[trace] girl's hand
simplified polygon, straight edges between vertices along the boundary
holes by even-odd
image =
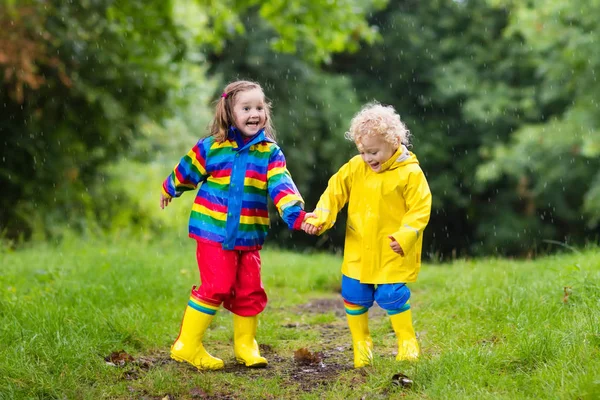
[[[165,209],[163,208],[169,205],[168,204],[173,200],[171,199],[173,198],[164,196],[164,194],[161,194],[161,198],[160,205],[161,209]]]
[[[307,218],[315,218],[317,217],[315,213],[311,212],[312,213],[306,213],[303,221],[301,225],[301,229],[308,234],[313,235],[317,234],[321,229],[321,226],[316,226],[306,222]]]
[[[395,239],[394,237],[390,235],[390,236],[387,237],[391,240],[390,245],[391,249],[396,253],[402,256],[404,256],[404,253],[400,245]]]

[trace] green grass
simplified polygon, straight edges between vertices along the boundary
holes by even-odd
[[[458,261],[448,265],[424,265],[418,282],[411,285],[414,322],[424,354],[418,363],[394,362],[395,336],[382,310],[374,308],[370,320],[375,347],[375,366],[361,370],[353,370],[351,344],[339,295],[339,258],[323,254],[298,254],[267,249],[262,252],[264,282],[270,301],[260,320],[258,340],[271,364],[265,369],[252,370],[234,365],[231,314],[221,308],[205,337],[206,349],[226,362],[225,371],[201,372],[170,360],[167,353],[176,336],[191,286],[198,280],[193,241],[182,235],[170,239],[146,240],[117,237],[111,239],[72,238],[57,246],[41,244],[15,252],[0,248],[0,399],[67,399],[192,398],[234,398],[381,399],[393,397],[447,399],[600,399],[600,249],[524,261],[496,260]],[[301,348],[321,354],[322,363],[304,366],[294,362],[294,351]],[[119,367],[107,364],[103,358],[122,349],[136,360]],[[415,382],[409,389],[392,385],[392,375],[402,372]]]

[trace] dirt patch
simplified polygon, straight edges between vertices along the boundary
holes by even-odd
[[[261,354],[269,360],[269,364],[265,369],[250,370],[242,365],[227,362],[223,372],[248,376],[249,372],[262,377],[282,377],[288,386],[296,386],[300,392],[310,392],[321,389],[336,381],[338,376],[342,373],[353,369],[352,362],[352,348],[351,343],[340,344],[340,336],[346,328],[344,324],[335,325],[327,324],[328,325],[316,326],[302,325],[293,327],[297,329],[310,330],[319,330],[321,338],[318,342],[318,351],[313,348],[307,349],[298,349],[295,353],[285,357],[277,353],[268,345],[260,345]]]
[[[241,375],[250,380],[276,377],[283,380],[282,384],[306,393],[319,391],[343,379],[346,385],[351,387],[363,384],[366,378],[363,371],[359,370],[356,374],[346,374],[354,369],[352,343],[345,316],[343,301],[340,297],[312,299],[306,303],[295,307],[294,312],[301,314],[325,314],[333,312],[337,318],[332,323],[310,325],[306,324],[297,324],[281,325],[287,328],[318,332],[319,338],[315,340],[314,347],[297,349],[284,356],[278,353],[270,345],[260,344],[260,353],[270,361],[267,367],[258,369],[251,369],[236,363],[234,359],[224,359],[225,367],[220,373]],[[173,366],[176,362],[170,359],[168,351],[142,357],[134,362],[128,362],[124,369],[123,379],[134,381],[150,369],[168,364]],[[226,392],[207,394],[200,388],[195,388],[187,395],[191,398],[230,399],[236,396]],[[145,399],[153,399],[143,389],[130,387],[130,390]],[[385,315],[385,311],[375,305],[369,310],[370,316]],[[184,374],[197,373],[193,367],[188,366]],[[118,362],[122,359],[113,356]]]
[[[337,316],[341,318],[345,318],[345,310],[343,301],[341,297],[336,298],[328,298],[312,299],[307,303],[297,306],[295,310],[299,313],[323,314],[332,312]],[[369,310],[369,315],[372,316],[386,315],[386,311],[382,309],[375,303]]]

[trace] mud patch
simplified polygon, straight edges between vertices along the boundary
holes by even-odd
[[[224,358],[225,366],[222,371],[199,372],[189,365],[177,363],[169,358],[168,353],[148,357],[147,369],[168,363],[182,368],[182,380],[189,374],[201,373],[214,374],[230,374],[239,375],[250,381],[266,379],[277,379],[283,388],[296,393],[316,393],[327,390],[331,386],[341,382],[347,387],[358,387],[366,381],[366,371],[353,369],[353,354],[351,337],[347,324],[343,302],[340,297],[311,299],[306,303],[292,308],[293,313],[315,315],[333,313],[336,317],[333,322],[318,324],[308,324],[304,323],[281,325],[281,327],[316,333],[318,337],[306,348],[301,349],[285,350],[285,354],[279,353],[271,346],[259,343],[261,353],[270,363],[264,368],[249,368],[236,362],[233,357]],[[219,385],[207,393],[205,388],[196,388],[187,395],[191,398],[227,399],[234,398],[241,393],[229,391],[226,385]],[[370,316],[385,315],[385,311],[375,305],[369,311]],[[141,370],[124,379],[133,380],[139,379],[139,372],[146,372],[146,367]],[[150,399],[144,389],[137,388],[135,394]],[[222,375],[217,381],[223,381]],[[231,344],[227,345],[229,352]]]
[[[331,312],[333,312],[336,317],[345,318],[345,310],[343,301],[341,297],[335,298],[326,298],[312,299],[307,303],[300,305],[295,308],[295,312],[298,314],[304,313],[317,314],[325,314]],[[369,316],[375,316],[386,315],[386,311],[382,309],[375,303],[369,310]]]

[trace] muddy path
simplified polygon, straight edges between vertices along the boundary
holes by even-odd
[[[365,373],[345,374],[353,369],[353,351],[346,321],[343,303],[339,298],[317,298],[295,307],[290,311],[300,315],[333,313],[336,317],[333,322],[320,324],[286,324],[281,326],[286,329],[310,330],[313,334],[317,331],[318,337],[313,347],[300,348],[293,351],[293,356],[287,352],[283,355],[278,353],[270,345],[260,344],[261,354],[269,360],[269,366],[261,369],[251,369],[226,360],[225,367],[219,374],[232,374],[246,377],[252,380],[256,378],[278,378],[284,385],[303,393],[320,392],[339,380],[341,375],[345,376],[346,384],[353,386],[359,385],[366,380]],[[140,357],[136,359],[126,354],[113,354],[105,358],[106,363],[112,362],[115,366],[123,368],[122,378],[134,382],[140,380],[147,371],[158,367],[179,368],[185,374],[198,373],[193,367],[178,363],[170,359],[168,351],[164,350],[159,353]],[[212,390],[210,395],[200,388],[193,389],[185,398],[216,399],[238,399],[240,394],[222,387],[216,391]],[[169,395],[158,397],[150,395],[136,385],[131,385],[130,390],[135,398],[149,400],[162,399],[173,400],[179,397]],[[375,305],[370,310],[370,316],[377,318],[385,316],[385,311]]]

